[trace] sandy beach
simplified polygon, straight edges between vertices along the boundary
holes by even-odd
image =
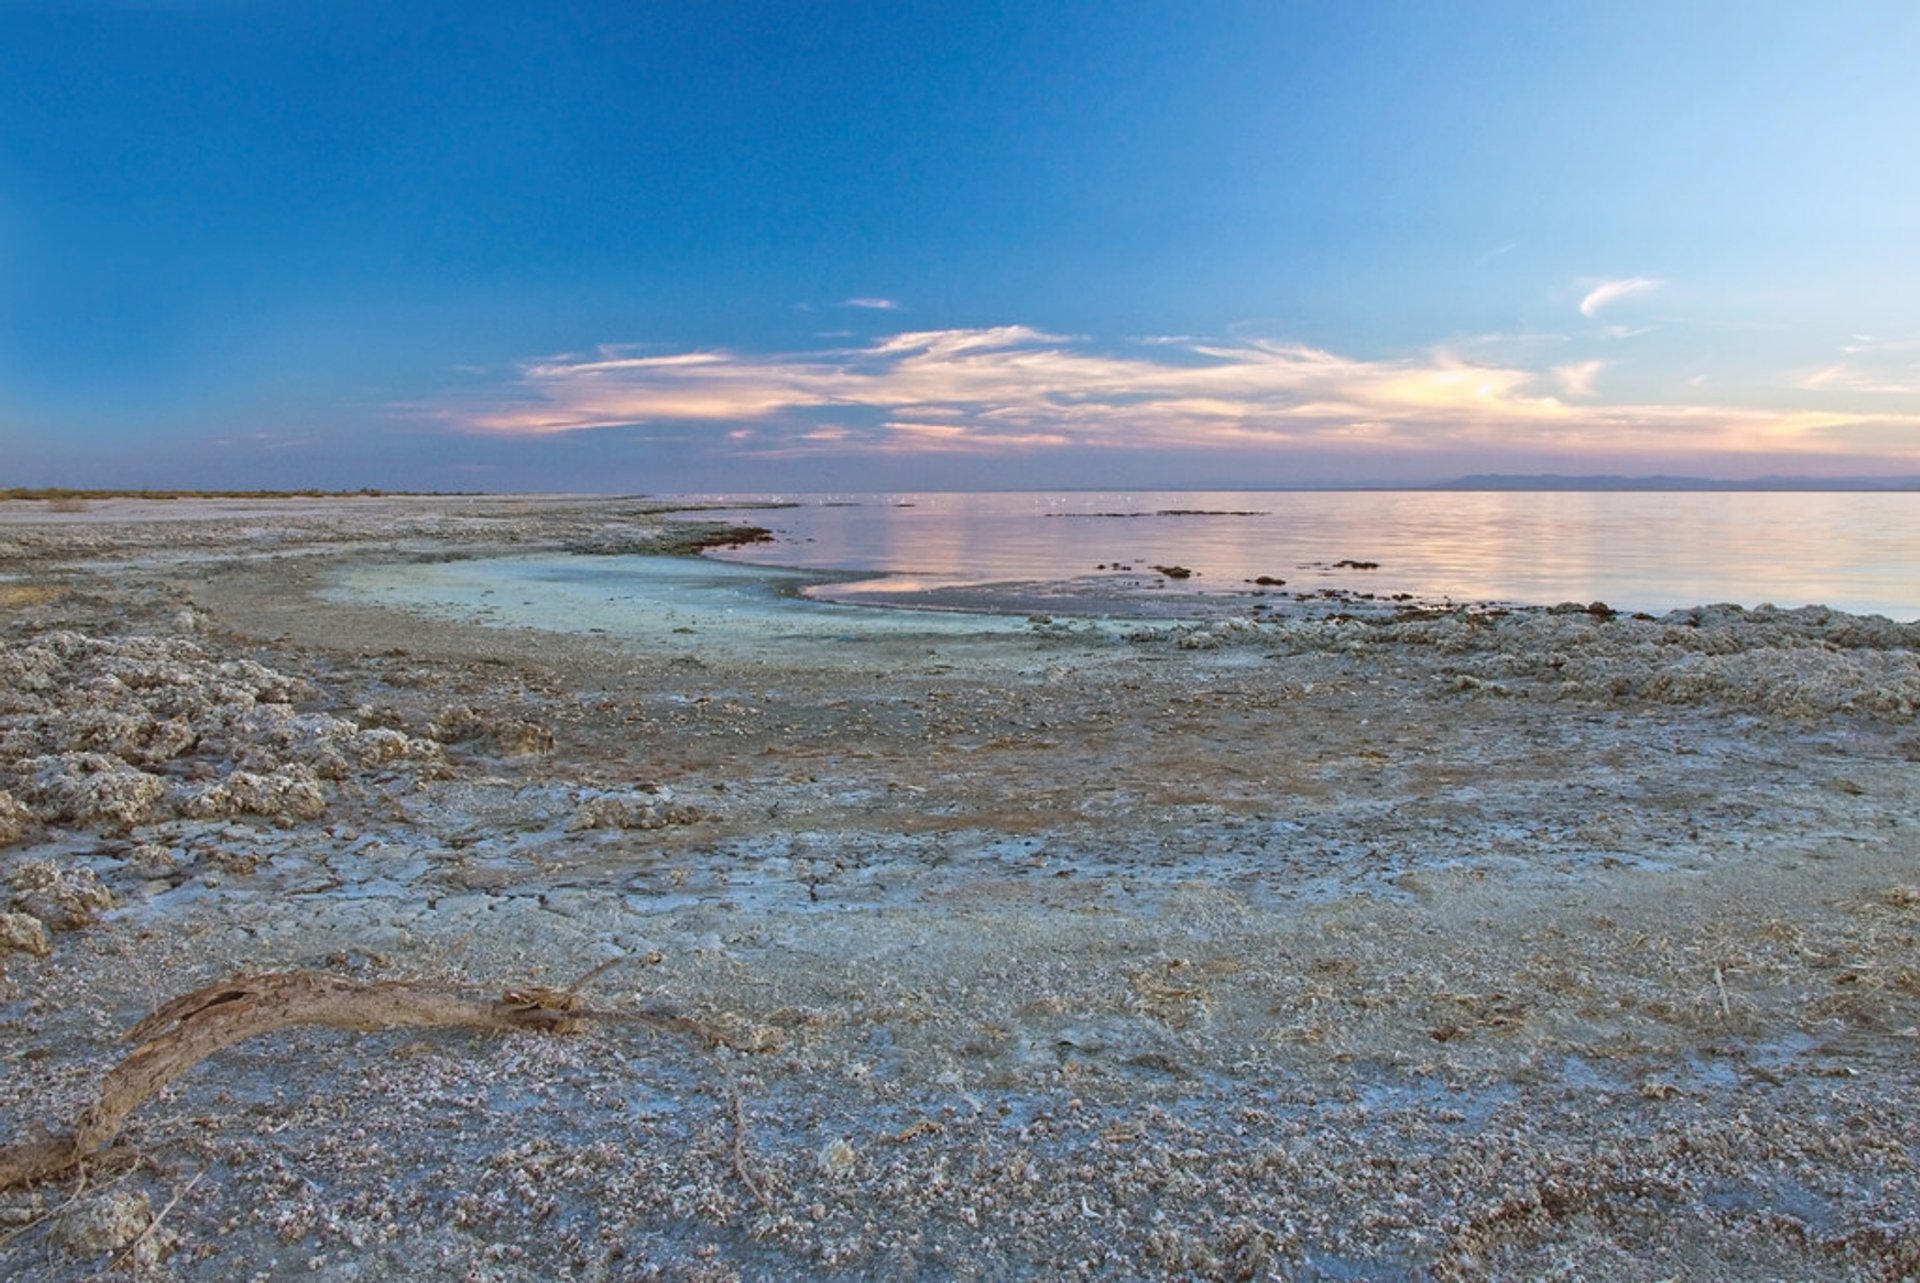
[[[293,1028],[220,1051],[148,1103],[79,1175],[0,1192],[0,1277],[65,1281],[119,1266],[156,1279],[704,1279],[840,1278],[1603,1279],[1903,1278],[1920,1263],[1920,625],[1826,612],[1706,607],[1645,619],[1580,608],[1239,615],[1215,602],[1198,621],[882,610],[795,600],[775,573],[688,559],[717,532],[650,501],[547,496],[0,503],[0,1142],[79,1118],[135,1023],[170,998],[239,974],[297,971],[472,991],[575,986],[604,1012],[669,1012],[706,1037],[610,1018],[569,1034]],[[548,575],[590,556],[601,575]]]

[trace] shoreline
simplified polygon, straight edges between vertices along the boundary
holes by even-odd
[[[1815,611],[1692,610],[1671,621],[1541,611],[1378,620],[1158,621],[1096,629],[1056,619],[929,635],[929,623],[752,630],[720,617],[624,636],[490,624],[325,597],[336,576],[443,557],[659,552],[681,538],[644,502],[398,499],[284,510],[272,526],[215,503],[185,522],[0,523],[7,675],[0,776],[18,830],[0,850],[0,896],[45,912],[47,955],[0,953],[6,1133],[68,1117],[117,1054],[116,1034],[164,999],[235,972],[303,968],[359,979],[562,985],[617,957],[594,991],[601,1007],[668,1005],[727,1036],[707,1051],[613,1027],[568,1039],[291,1031],[221,1053],[147,1108],[75,1206],[65,1185],[0,1194],[0,1271],[22,1278],[87,1278],[122,1249],[88,1250],[78,1212],[144,1199],[160,1276],[217,1280],[274,1258],[281,1273],[543,1276],[718,1278],[1028,1275],[1066,1268],[1104,1277],[1572,1277],[1664,1278],[1883,1277],[1920,1267],[1920,980],[1920,877],[1913,869],[1920,628]]]
[[[919,496],[906,504],[815,504],[765,518],[777,539],[725,557],[750,563],[857,568],[871,578],[852,587],[868,601],[915,589],[958,590],[963,606],[990,596],[982,584],[1058,581],[1046,592],[1070,610],[1084,597],[1132,597],[1151,605],[1163,592],[1194,596],[1210,612],[1237,598],[1243,612],[1306,601],[1319,609],[1325,589],[1354,609],[1398,602],[1429,606],[1494,601],[1552,606],[1570,600],[1656,614],[1714,601],[1799,606],[1812,603],[1904,620],[1920,619],[1920,601],[1899,574],[1911,565],[1916,536],[1913,505],[1892,497],[1842,501],[1822,496],[1604,495],[1575,500],[1562,493],[1466,495],[1454,493],[1304,494],[1263,506],[1256,492],[1212,493],[1180,502],[1169,494],[1083,495],[1036,493]],[[1756,539],[1758,529],[1771,529],[1790,551]],[[847,600],[843,589],[818,594]]]

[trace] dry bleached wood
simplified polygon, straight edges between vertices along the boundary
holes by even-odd
[[[575,1031],[587,1020],[630,1020],[712,1037],[692,1020],[664,1013],[592,1011],[576,1005],[577,985],[566,991],[535,987],[507,990],[498,998],[480,998],[433,986],[406,982],[358,983],[310,971],[241,977],[173,999],[136,1025],[126,1036],[140,1045],[104,1077],[96,1099],[71,1133],[0,1148],[0,1190],[60,1175],[113,1142],[128,1116],[167,1084],[215,1052],[264,1033],[295,1026],[324,1026],[362,1031],[452,1027],[561,1033]]]

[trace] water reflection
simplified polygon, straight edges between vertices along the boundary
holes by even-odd
[[[1174,563],[1196,572],[1180,588],[1200,592],[1247,592],[1258,576],[1286,579],[1288,592],[1333,587],[1422,597],[1542,603],[1603,600],[1621,609],[1663,610],[1708,602],[1818,604],[1906,619],[1920,618],[1920,495],[1837,493],[1366,492],[1022,493],[861,496],[850,506],[828,506],[812,496],[798,508],[750,515],[779,534],[779,542],[728,551],[729,560],[886,574],[892,591],[1010,581],[1050,581]],[[1338,567],[1342,561],[1376,562],[1376,571]]]

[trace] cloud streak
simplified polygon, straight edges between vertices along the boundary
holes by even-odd
[[[1544,369],[1468,361],[1443,351],[1396,359],[1360,359],[1305,345],[1257,340],[1157,340],[1110,348],[1026,325],[899,332],[856,346],[763,356],[720,350],[631,356],[611,349],[591,357],[542,359],[521,365],[513,384],[478,402],[440,408],[438,417],[476,433],[533,436],[647,425],[712,425],[716,448],[762,458],[839,454],[1023,453],[1070,449],[1331,449],[1391,452],[1458,450],[1505,453],[1529,450],[1598,455],[1610,452],[1830,452],[1847,449],[1850,435],[1881,448],[1908,432],[1916,444],[1902,453],[1920,457],[1920,415],[1671,404],[1596,404],[1601,361],[1563,363]]]
[[[1606,367],[1606,362],[1595,360],[1555,366],[1552,372],[1567,396],[1584,398],[1595,394],[1595,380]]]
[[[1844,361],[1826,366],[1806,374],[1791,385],[1802,391],[1879,394],[1883,395],[1920,396],[1920,370],[1913,370],[1906,381],[1900,381],[1884,373]]]
[[[1658,279],[1639,276],[1606,281],[1590,289],[1582,298],[1578,306],[1582,315],[1591,318],[1596,316],[1602,308],[1626,298],[1659,288],[1664,283]]]
[[[1909,397],[1920,396],[1920,338],[1879,338],[1857,335],[1853,341],[1841,347],[1843,358],[1802,374],[1790,384],[1801,391],[1825,393],[1889,395]]]

